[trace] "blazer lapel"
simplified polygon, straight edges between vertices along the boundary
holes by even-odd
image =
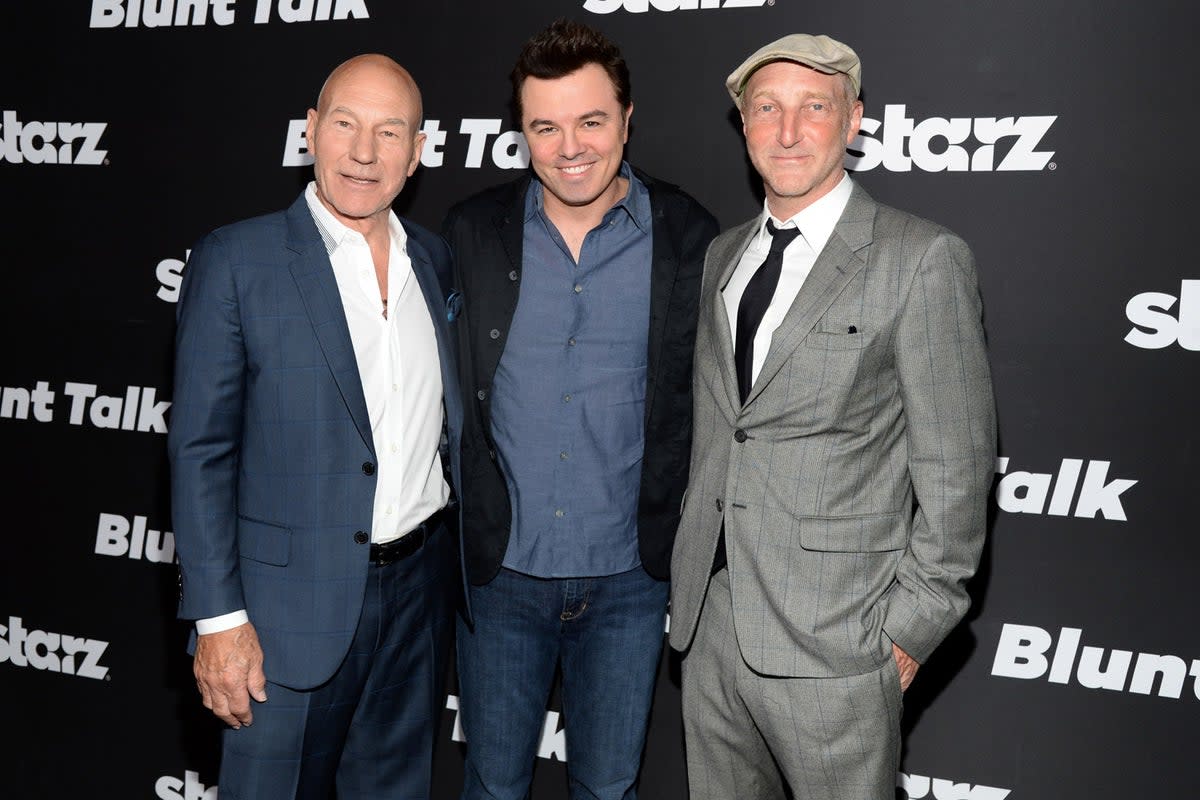
[[[733,343],[734,328],[729,317],[724,300],[723,293],[737,266],[758,230],[759,217],[734,230],[730,240],[733,245],[722,252],[713,252],[715,263],[722,264],[709,304],[710,328],[714,342],[715,356],[733,417],[742,406],[738,388]]]
[[[849,201],[833,233],[823,249],[780,325],[774,333],[767,356],[746,400],[747,405],[753,402],[785,364],[792,353],[843,289],[866,264],[865,255],[860,255],[860,251],[870,245],[873,235],[873,224],[876,205],[866,192],[856,184]]]
[[[306,199],[302,195],[287,211],[288,233],[288,248],[297,255],[288,265],[318,341],[347,408],[364,442],[374,456],[373,438],[364,394],[343,305],[325,246],[308,209]]]
[[[455,418],[460,395],[458,389],[458,377],[454,359],[456,348],[447,313],[447,292],[440,279],[430,253],[414,236],[410,230],[407,239],[407,252],[415,275],[430,313],[437,341],[439,362],[443,381],[443,394],[448,405],[447,412],[449,418]]]
[[[651,181],[645,184],[649,192],[652,215],[651,231],[652,245],[650,288],[650,311],[647,347],[647,393],[652,392],[658,384],[657,378],[661,364],[661,353],[666,331],[672,290],[675,286],[680,260],[676,245],[683,240],[682,231],[675,230],[672,224],[683,217],[674,208],[670,214],[659,199],[657,186]],[[644,405],[644,424],[648,424],[653,404],[653,397],[647,394]]]

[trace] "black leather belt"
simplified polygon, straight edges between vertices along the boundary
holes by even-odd
[[[371,543],[369,556],[370,563],[377,566],[384,566],[406,558],[416,553],[435,532],[443,514],[443,510],[439,510],[433,514],[408,533],[396,539],[383,543]]]

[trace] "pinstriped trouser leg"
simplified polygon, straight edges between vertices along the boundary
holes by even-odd
[[[893,800],[899,759],[901,696],[897,669],[891,659],[878,669],[861,675],[829,678],[777,678],[754,673],[745,663],[736,644],[727,571],[714,575],[693,645],[683,663],[683,704],[691,800],[765,799],[784,798],[784,782],[797,800]]]

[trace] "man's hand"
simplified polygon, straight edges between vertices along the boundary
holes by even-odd
[[[235,729],[251,724],[253,718],[250,697],[259,702],[266,702],[263,655],[255,629],[249,622],[228,630],[199,636],[194,657],[194,672],[204,707]]]
[[[920,664],[894,643],[892,643],[892,649],[899,673],[901,690],[903,692],[907,690],[911,684],[916,674]]]

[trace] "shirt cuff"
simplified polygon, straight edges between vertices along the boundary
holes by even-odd
[[[249,622],[248,613],[243,609],[215,617],[195,620],[195,625],[198,636],[225,631]]]

